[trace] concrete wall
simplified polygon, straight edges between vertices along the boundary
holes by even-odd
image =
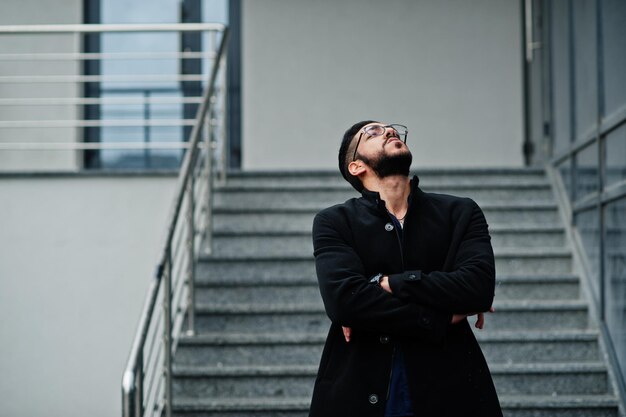
[[[2,126],[3,122],[55,120],[80,120],[82,112],[79,106],[72,104],[20,105],[16,104],[0,105],[0,142],[74,142],[80,139],[81,130],[73,127],[12,127]],[[55,24],[71,24],[82,23],[82,0],[1,0],[0,5],[0,25]],[[81,167],[82,163],[79,152],[74,151],[30,151],[0,151],[0,170],[42,170],[74,170]],[[80,36],[73,34],[50,34],[26,35],[0,34],[0,54],[39,53],[75,53],[80,51]],[[1,99],[46,98],[73,98],[82,96],[81,84],[73,82],[44,82],[20,83],[0,83],[0,95]],[[0,60],[0,75],[7,76],[79,75],[81,71],[80,62],[76,60],[59,60]]]
[[[23,417],[118,416],[121,412],[121,380],[148,286],[154,272],[175,185],[174,176],[78,176],[0,176],[0,318],[0,400],[2,416]]]
[[[520,21],[519,0],[392,0],[388,1],[368,0],[242,0],[242,35],[243,169],[280,169],[335,168],[340,137],[349,125],[359,120],[370,119],[406,124],[409,128],[408,142],[414,154],[414,166],[520,166],[522,162],[522,99]]]

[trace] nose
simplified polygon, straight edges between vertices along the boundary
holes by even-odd
[[[385,138],[395,137],[399,139],[400,139],[399,134],[395,129],[391,127],[387,127],[385,131]]]

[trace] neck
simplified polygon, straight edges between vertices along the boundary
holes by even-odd
[[[364,185],[368,190],[378,192],[380,195],[381,199],[385,201],[386,208],[398,218],[403,218],[408,208],[408,199],[410,192],[410,181],[408,177],[404,175],[395,175],[383,178],[371,178],[370,181],[365,182]]]

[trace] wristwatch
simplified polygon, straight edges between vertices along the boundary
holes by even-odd
[[[380,286],[380,282],[384,275],[385,274],[379,273],[377,274],[371,278],[369,282],[377,285]]]

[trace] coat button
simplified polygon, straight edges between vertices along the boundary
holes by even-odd
[[[382,335],[384,336],[380,336],[379,341],[380,339],[380,343],[384,344],[388,344],[390,340],[390,337],[387,335]]]
[[[378,401],[378,396],[375,394],[370,394],[368,398],[369,402],[372,404],[376,404]]]
[[[391,223],[387,223],[385,226],[385,230],[387,231],[391,231],[395,228],[394,227]]]

